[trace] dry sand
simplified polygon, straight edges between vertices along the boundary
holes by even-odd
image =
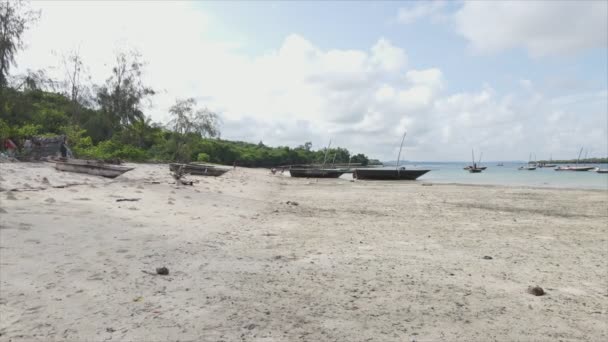
[[[608,341],[608,191],[590,191],[454,185],[422,186],[421,182],[378,182],[294,179],[258,170],[238,169],[218,178],[192,177],[201,181],[193,186],[173,186],[166,165],[142,165],[114,180],[56,171],[48,164],[21,163],[0,165],[0,341],[452,341]],[[537,297],[525,292],[531,284],[543,287],[547,295]],[[168,266],[170,275],[155,275],[155,268]],[[140,198],[132,202],[116,202],[121,198]]]

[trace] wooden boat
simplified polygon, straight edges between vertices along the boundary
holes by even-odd
[[[291,177],[302,178],[338,178],[346,172],[344,169],[328,168],[325,167],[329,150],[331,146],[331,138],[326,149],[324,158],[323,162],[320,167],[312,165],[308,166],[304,165],[304,166],[292,167],[291,166],[289,170]]]
[[[304,178],[338,178],[345,173],[343,170],[338,169],[316,168],[293,168],[289,170],[291,177]]]
[[[397,160],[397,164],[396,168],[356,168],[353,172],[353,178],[359,180],[415,180],[431,170],[419,169],[407,169],[404,167],[399,167],[401,153],[404,141],[406,136],[406,132],[404,132]]]
[[[183,169],[183,172],[191,175],[204,176],[212,176],[216,177],[222,175],[230,170],[230,168],[213,165],[205,164],[199,164],[191,163],[187,164],[177,163],[172,163],[168,165],[172,172],[174,172],[181,168]]]
[[[108,165],[100,161],[92,160],[68,159],[55,160],[55,167],[57,170],[70,172],[83,173],[110,178],[115,178],[133,169],[134,168],[112,165]]]
[[[557,165],[552,163],[552,154],[550,157],[549,163],[540,163],[539,162],[538,167],[543,168],[549,168],[556,167]]]
[[[579,162],[583,149],[582,147],[581,149],[578,156],[576,164],[573,166],[568,165],[566,166],[560,166],[556,168],[555,167],[555,171],[589,171],[594,169],[596,167],[590,166],[585,166],[583,165],[579,166]]]
[[[416,179],[430,171],[431,170],[415,169],[406,169],[405,166],[397,169],[369,168],[358,168],[354,170],[353,174],[353,178],[357,179],[376,180],[416,180]]]
[[[499,164],[495,165],[501,167],[505,165],[502,163],[498,163]]]
[[[480,155],[479,161],[477,164],[475,161],[474,155],[474,151],[472,148],[472,165],[467,166],[463,169],[468,171],[471,173],[480,173],[488,167],[483,167],[479,166],[480,161],[481,163],[482,152]]]
[[[530,154],[528,164],[520,167],[519,166],[518,170],[525,170],[530,171],[535,170],[537,169],[537,165],[536,161],[532,162],[531,159],[531,155],[533,154]]]
[[[589,171],[594,169],[594,167],[592,166],[571,166],[567,165],[569,166],[560,166],[556,168],[555,167],[555,171]]]

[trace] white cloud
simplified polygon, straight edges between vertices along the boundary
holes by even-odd
[[[276,48],[259,55],[249,55],[241,52],[237,43],[211,40],[216,21],[187,2],[130,2],[64,3],[34,2],[43,9],[41,22],[26,36],[29,48],[17,56],[21,69],[60,65],[57,57],[50,51],[65,52],[78,46],[97,83],[102,82],[109,73],[115,50],[121,46],[135,46],[149,63],[146,75],[147,82],[160,92],[154,98],[154,107],[147,112],[157,121],[166,121],[168,108],[176,98],[196,97],[200,103],[219,113],[223,118],[222,137],[258,143],[262,139],[266,144],[296,146],[312,140],[316,148],[322,147],[331,136],[334,144],[383,159],[394,159],[403,130],[407,130],[405,159],[433,159],[456,160],[466,159],[472,147],[478,147],[500,158],[524,158],[533,144],[539,146],[536,154],[546,151],[558,158],[558,151],[584,143],[602,146],[607,133],[598,123],[606,120],[606,96],[578,94],[566,99],[543,98],[537,90],[516,96],[498,94],[488,86],[476,91],[448,93],[443,73],[439,68],[409,69],[406,52],[385,38],[380,38],[367,49],[322,49],[301,35],[291,34],[277,44]],[[539,132],[568,140],[542,141]],[[593,104],[581,107],[586,100],[591,95]],[[571,132],[590,132],[576,137]]]
[[[608,2],[604,1],[472,1],[464,3],[454,16],[457,31],[465,37],[476,51],[483,53],[491,53],[513,48],[526,48],[532,56],[542,56],[556,54],[568,54],[575,53],[581,50],[593,48],[605,48],[608,44]]]
[[[436,0],[434,1],[415,1],[409,2],[407,6],[399,9],[397,17],[398,21],[405,24],[410,24],[416,21],[426,17],[433,17],[439,15],[444,9],[446,4],[445,1]]]

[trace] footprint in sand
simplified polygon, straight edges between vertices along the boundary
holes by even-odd
[[[45,199],[45,202],[50,203],[54,203],[56,202],[54,198],[48,197],[50,198]]]
[[[8,212],[4,209],[0,207],[0,213],[6,213]]]
[[[6,196],[6,199],[9,200],[14,200],[18,199],[14,196],[13,192],[8,192]]]
[[[99,273],[95,273],[97,274],[94,274],[88,277],[87,280],[103,280],[103,275]]]
[[[19,223],[19,228],[17,229],[26,231],[28,230],[31,230],[32,225],[31,224],[23,223]]]

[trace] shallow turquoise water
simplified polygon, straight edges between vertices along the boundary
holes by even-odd
[[[414,165],[416,168],[430,168],[430,172],[419,178],[419,180],[441,183],[489,184],[502,185],[575,188],[602,189],[608,190],[608,174],[601,174],[589,171],[585,172],[555,171],[554,168],[538,168],[534,171],[518,170],[522,163],[510,163],[504,162],[504,167],[496,166],[496,163],[481,164],[488,167],[481,173],[474,174],[462,169],[468,163],[422,163]],[[604,169],[608,168],[608,164],[594,165]],[[405,167],[415,167],[412,164]]]
[[[409,168],[431,169],[431,171],[417,180],[438,183],[484,184],[493,185],[509,185],[524,186],[570,188],[597,189],[603,189],[608,190],[608,174],[601,174],[589,171],[585,172],[557,171],[552,168],[538,168],[533,171],[517,170],[525,163],[503,162],[504,166],[496,166],[497,162],[489,163],[482,163],[481,166],[488,166],[482,173],[472,174],[462,168],[469,165],[465,162],[451,162],[447,163],[433,162],[420,162],[415,164],[411,163],[402,165]],[[592,165],[604,169],[608,168],[607,164]],[[349,174],[343,177],[351,177]]]

